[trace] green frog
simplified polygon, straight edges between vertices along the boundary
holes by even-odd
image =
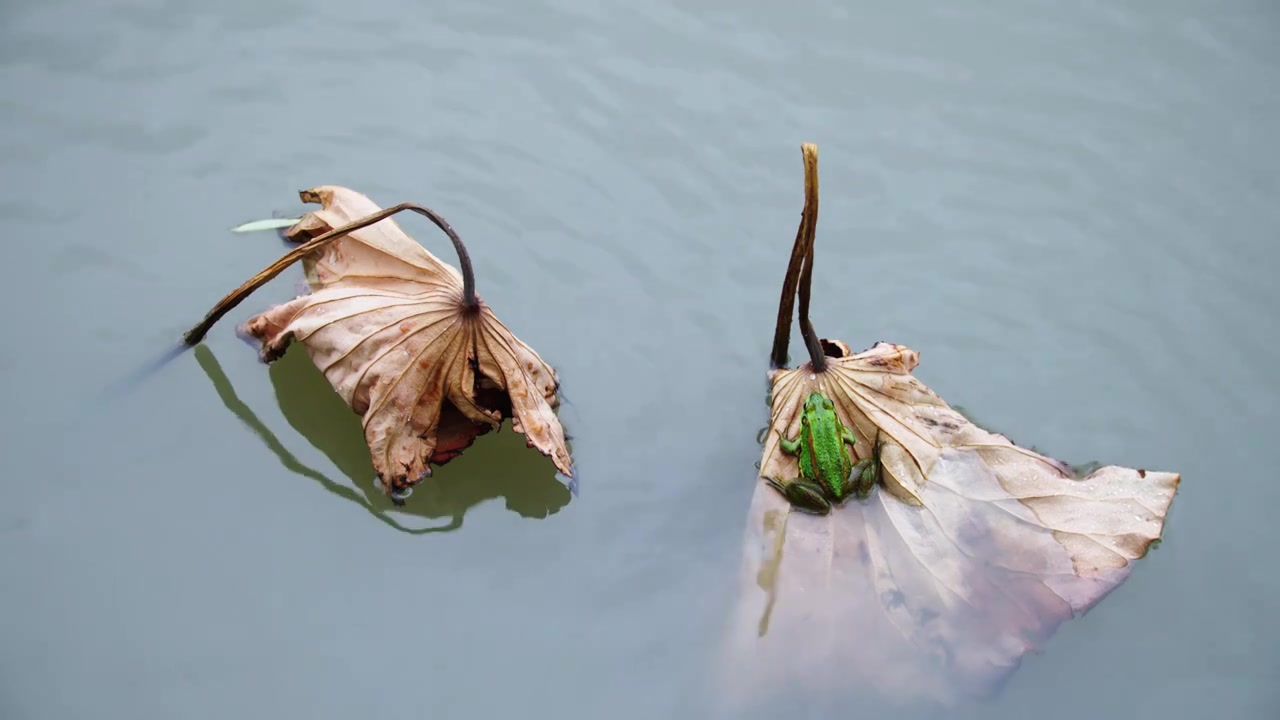
[[[798,457],[800,477],[784,484],[768,477],[768,482],[786,497],[795,508],[819,515],[829,514],[833,503],[840,505],[850,496],[865,498],[879,479],[878,442],[870,457],[854,463],[850,449],[856,442],[854,434],[844,426],[835,411],[833,402],[819,391],[812,391],[802,409],[800,434],[794,439],[780,438],[779,447],[785,452]]]

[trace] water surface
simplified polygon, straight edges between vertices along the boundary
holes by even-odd
[[[701,717],[710,661],[735,574],[765,408],[761,396],[778,290],[801,206],[800,142],[819,144],[822,192],[815,299],[817,329],[859,348],[887,339],[921,351],[920,378],[989,427],[1065,459],[1181,471],[1184,478],[1161,545],[1119,590],[1025,663],[997,703],[953,715],[985,718],[1269,718],[1280,712],[1279,578],[1268,559],[1280,489],[1268,454],[1280,404],[1277,268],[1280,10],[1266,2],[1016,3],[693,2],[123,2],[7,2],[0,10],[0,209],[5,219],[3,501],[0,505],[0,716],[7,718]],[[267,369],[233,331],[239,321],[294,294],[296,272],[260,290],[192,351],[118,392],[103,394],[162,353],[223,294],[282,252],[272,234],[231,235],[231,225],[300,208],[297,189],[344,184],[386,206],[409,199],[438,209],[470,245],[482,297],[559,371],[569,402],[561,411],[581,472],[581,495],[571,499],[546,461],[505,431],[438,472],[398,514],[374,490],[358,423],[299,352]],[[875,697],[790,698],[765,717],[876,716]],[[449,245],[426,221],[404,220],[407,231],[452,263]]]

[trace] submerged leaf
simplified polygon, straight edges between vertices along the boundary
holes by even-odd
[[[436,258],[388,218],[347,234],[302,258],[311,292],[249,319],[246,331],[262,343],[261,356],[268,362],[281,356],[291,342],[299,341],[342,399],[363,418],[363,429],[383,489],[394,497],[404,495],[422,476],[430,474],[429,463],[442,464],[462,453],[479,435],[496,428],[509,416],[514,430],[525,434],[528,445],[551,457],[557,468],[572,478],[571,459],[554,409],[558,404],[556,373],[534,350],[515,337],[480,298],[468,302],[462,272]],[[322,204],[285,233],[290,240],[303,242],[382,210],[362,194],[340,186],[322,186],[301,193],[302,201]]]
[[[883,342],[854,356],[843,343],[823,339],[826,369],[816,373],[810,364],[771,372],[771,418],[748,520],[740,601],[732,630],[730,674],[745,696],[783,685],[830,691],[863,683],[888,694],[946,700],[993,692],[1027,653],[1037,650],[1062,622],[1089,609],[1122,582],[1159,536],[1179,481],[1178,474],[1107,466],[1078,479],[1067,466],[974,425],[911,374],[919,359],[915,350]],[[798,512],[762,478],[793,479],[799,474],[796,458],[779,450],[779,436],[796,436],[804,399],[815,389],[830,397],[842,422],[856,433],[855,455],[867,458],[878,435],[884,484],[863,501],[852,500],[823,517]]]

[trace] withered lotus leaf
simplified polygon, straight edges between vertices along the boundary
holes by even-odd
[[[342,399],[361,417],[373,464],[385,492],[398,499],[430,471],[430,464],[443,465],[509,416],[514,430],[525,435],[527,444],[550,457],[560,471],[572,478],[572,465],[563,430],[554,410],[559,405],[557,373],[508,329],[475,293],[468,255],[450,226],[429,210],[405,205],[429,217],[453,239],[464,270],[444,263],[411,238],[389,216],[332,238],[333,232],[386,212],[361,193],[340,186],[321,186],[299,193],[303,201],[322,205],[285,232],[286,237],[302,244],[295,254],[320,240],[324,243],[301,255],[310,292],[251,318],[243,329],[261,343],[261,357],[268,362],[280,357],[291,343],[299,342]],[[198,327],[187,339],[201,337]]]
[[[1091,608],[1124,580],[1159,537],[1180,478],[1178,474],[1107,466],[1080,479],[1068,466],[974,425],[911,374],[919,356],[907,347],[882,342],[855,356],[839,341],[822,340],[829,355],[823,373],[808,366],[773,370],[771,417],[747,524],[734,663],[755,668],[737,678],[761,690],[775,681],[831,689],[849,685],[851,676],[874,685],[877,691],[949,700],[993,692],[1028,652],[1038,651],[1061,623]],[[797,435],[804,400],[815,388],[832,399],[841,421],[855,432],[854,455],[866,458],[879,437],[883,484],[865,501],[852,500],[823,517],[797,511],[762,478],[797,478],[797,458],[779,450],[778,437]]]
[[[770,416],[747,523],[737,605],[731,619],[725,677],[734,684],[730,697],[743,702],[783,687],[828,692],[852,688],[898,699],[951,701],[994,693],[1027,654],[1038,650],[1063,622],[1091,608],[1126,579],[1135,564],[1160,537],[1181,476],[1108,465],[1079,478],[1069,466],[974,425],[912,374],[919,357],[911,348],[883,342],[854,355],[842,341],[816,338],[807,318],[816,216],[816,149],[806,145],[806,208],[784,289],[770,380]],[[865,500],[851,499],[824,516],[799,512],[765,478],[788,482],[800,475],[796,456],[780,451],[779,439],[798,435],[804,401],[816,389],[832,400],[837,416],[857,437],[852,450],[857,459],[871,456],[878,443],[880,483]],[[784,367],[792,304],[788,296],[799,284],[800,326],[811,360],[793,368]]]

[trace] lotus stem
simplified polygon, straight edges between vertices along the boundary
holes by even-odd
[[[798,290],[799,300],[800,329],[815,373],[826,369],[826,357],[809,317],[813,254],[818,208],[817,146],[806,142],[801,148],[804,165],[805,201],[790,260],[784,279],[771,356],[771,366],[775,369],[786,366],[791,324],[792,311]]]
[[[456,250],[463,279],[463,305],[467,308],[476,308],[479,304],[475,291],[475,279],[471,260],[463,242],[447,221],[430,209],[413,203],[401,203],[327,232],[299,245],[227,295],[212,308],[201,322],[184,334],[184,342],[188,345],[194,345],[200,342],[215,323],[257,289],[277,276],[294,263],[330,243],[356,230],[364,228],[405,210],[410,210],[428,218],[448,236]]]

